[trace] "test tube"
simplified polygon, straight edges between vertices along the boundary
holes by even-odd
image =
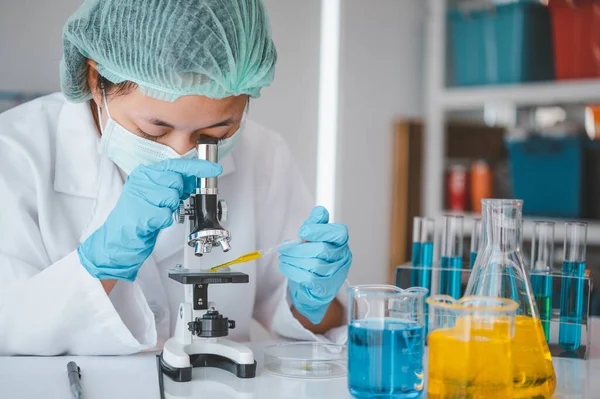
[[[463,238],[463,217],[455,215],[445,215],[443,221],[442,244],[441,253],[440,290],[440,294],[445,294],[453,297],[458,300],[461,295],[461,278],[462,260]]]
[[[421,279],[416,286],[427,288],[428,291],[425,297],[429,296],[431,292],[432,273],[435,232],[435,220],[432,218],[424,218],[422,222],[421,237],[421,258],[422,272]],[[425,315],[424,334],[427,335],[428,325],[428,305],[425,303]]]
[[[423,269],[423,273],[419,282],[418,286],[431,290],[431,277],[433,261],[433,256],[435,229],[435,220],[432,218],[425,218],[422,220],[421,237],[421,265]]]
[[[411,260],[411,264],[413,267],[410,274],[410,286],[414,287],[418,286],[418,283],[421,278],[422,271],[421,266],[421,251],[422,247],[421,240],[421,234],[423,222],[424,219],[420,217],[413,217],[413,238]]]
[[[534,222],[534,227],[531,251],[531,266],[532,270],[531,277],[531,281],[533,292],[539,312],[547,342],[550,340],[550,321],[552,313],[552,292],[553,286],[552,275],[552,271],[554,259],[554,240],[555,222],[539,221],[541,222]]]
[[[471,238],[471,243],[470,262],[469,267],[472,269],[475,263],[479,250],[481,246],[482,238],[482,220],[479,218],[475,218],[473,222],[473,226]]]
[[[579,348],[581,344],[581,327],[583,314],[584,300],[584,281],[586,261],[587,223],[579,222],[569,222],[565,224],[566,231],[564,245],[564,256],[562,273],[563,275],[561,287],[560,316],[559,343],[562,348],[568,351],[573,351]]]

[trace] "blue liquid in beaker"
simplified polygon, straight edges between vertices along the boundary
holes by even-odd
[[[402,399],[419,397],[424,387],[423,356],[424,337],[423,326],[413,321],[398,319],[367,319],[356,321],[349,325],[348,364],[348,381],[350,393],[355,397],[360,399],[383,398],[393,398]]]
[[[561,347],[568,351],[573,351],[579,348],[581,344],[581,325],[583,321],[584,299],[584,290],[585,262],[570,262],[564,261],[562,271],[564,276],[562,280],[560,308],[560,314],[559,343]]]

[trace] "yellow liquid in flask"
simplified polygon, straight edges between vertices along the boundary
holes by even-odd
[[[471,317],[463,317],[458,319],[454,328],[433,331],[428,337],[429,355],[428,397],[434,399],[451,399],[458,398],[481,399],[501,399],[550,398],[555,389],[556,381],[551,359],[540,320],[517,315],[515,325],[515,334],[513,339],[508,339],[508,322],[500,320],[491,323]]]
[[[516,316],[515,329],[515,335],[513,341],[513,368],[514,389],[513,398],[523,399],[530,398],[550,398],[556,387],[556,378],[553,367],[551,355],[547,344],[542,325],[540,320],[525,316]]]

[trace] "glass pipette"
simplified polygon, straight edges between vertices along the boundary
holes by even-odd
[[[213,267],[207,270],[211,272],[215,272],[223,268],[233,265],[247,262],[258,259],[277,251],[283,248],[299,244],[305,241],[299,239],[297,240],[287,240],[280,244],[271,248],[260,250],[254,251],[243,255],[233,260]]]

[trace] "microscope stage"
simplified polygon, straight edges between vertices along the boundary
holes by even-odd
[[[249,275],[239,272],[215,272],[197,271],[189,269],[174,269],[169,271],[169,277],[174,280],[182,284],[201,284],[206,285],[206,284],[249,283]]]

